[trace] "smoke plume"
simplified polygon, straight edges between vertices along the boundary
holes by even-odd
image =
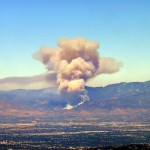
[[[57,79],[58,91],[61,92],[73,92],[84,91],[84,88],[85,84],[89,79],[94,77],[99,74],[106,73],[113,73],[119,71],[120,67],[122,67],[122,63],[120,62],[116,62],[115,59],[111,58],[101,58],[99,55],[98,51],[99,45],[98,43],[94,41],[90,41],[84,38],[78,37],[80,38],[71,39],[67,38],[61,39],[58,42],[58,48],[51,48],[46,46],[41,48],[40,51],[35,54],[35,58],[39,60],[44,64],[45,64],[48,70],[51,71],[55,71],[57,75]]]
[[[119,61],[117,62],[114,58],[108,57],[101,57],[99,61],[100,61],[100,67],[98,73],[99,74],[111,74],[119,71],[122,66],[123,68],[123,62]]]

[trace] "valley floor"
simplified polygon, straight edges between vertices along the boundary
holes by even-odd
[[[5,149],[6,147],[9,149],[89,149],[93,149],[98,147],[102,149],[115,149],[124,145],[131,145],[128,147],[132,148],[133,146],[137,147],[140,146],[144,146],[149,147],[148,143],[150,142],[150,123],[146,122],[112,122],[90,121],[80,121],[76,122],[69,119],[60,121],[49,118],[16,118],[8,120],[1,120],[0,129],[0,149]],[[107,148],[101,148],[105,146]],[[143,144],[147,143],[147,145]],[[111,145],[112,147],[108,147]]]

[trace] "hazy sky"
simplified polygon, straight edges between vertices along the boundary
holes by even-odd
[[[100,47],[99,51],[101,56],[106,57],[110,56],[124,63],[124,66],[121,71],[111,75],[101,75],[90,82],[94,85],[102,85],[110,83],[125,81],[144,81],[150,79],[150,0],[1,0],[0,3],[0,78],[4,78],[14,76],[31,76],[43,73],[46,71],[45,67],[39,62],[33,59],[33,55],[42,45],[55,46],[58,39],[64,37],[74,38],[79,36],[84,37],[90,40],[94,40],[100,43]]]

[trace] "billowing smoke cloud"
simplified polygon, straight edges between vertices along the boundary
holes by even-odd
[[[34,56],[41,61],[46,65],[48,70],[54,70],[57,74],[57,81],[59,93],[64,91],[69,92],[74,92],[83,90],[85,84],[88,79],[94,77],[96,74],[99,67],[99,55],[97,50],[99,46],[98,43],[97,43],[93,41],[89,41],[83,38],[69,39],[65,38],[67,39],[63,39],[59,40],[58,44],[58,48],[54,49],[55,48],[44,47]]]
[[[100,67],[98,73],[99,74],[111,74],[119,71],[122,66],[123,68],[123,62],[119,61],[117,62],[114,58],[108,57],[101,57],[99,61],[100,61]]]
[[[99,55],[98,51],[99,45],[98,43],[94,41],[90,41],[84,38],[78,37],[80,38],[71,39],[65,38],[58,41],[58,48],[56,48],[42,47],[39,52],[35,54],[35,58],[39,60],[44,64],[45,64],[48,70],[51,71],[55,71],[57,75],[57,79],[58,91],[61,92],[73,92],[84,91],[84,87],[87,80],[94,77],[99,74],[104,73],[113,73],[119,71],[120,67],[122,67],[122,63],[121,62],[117,62],[112,58],[101,58]]]

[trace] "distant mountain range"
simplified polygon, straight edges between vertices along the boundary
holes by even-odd
[[[9,91],[0,91],[0,116],[28,116],[37,115],[41,116],[47,114],[56,115],[62,114],[66,115],[71,114],[78,114],[95,115],[117,113],[117,114],[136,113],[143,113],[148,114],[150,107],[150,81],[145,82],[141,82],[121,83],[109,85],[105,87],[85,87],[87,94],[89,98],[88,100],[83,99],[85,96],[85,92],[80,92],[72,94],[65,93],[61,94],[57,94],[57,89],[56,87],[44,89],[36,90],[26,90],[22,89]],[[65,110],[69,108],[71,110]]]

